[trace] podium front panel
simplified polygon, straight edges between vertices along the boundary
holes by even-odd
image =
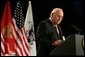
[[[49,53],[51,54],[49,55],[54,56],[75,56],[73,55],[78,56],[84,56],[84,50],[82,48],[82,43],[81,45],[82,41],[82,37],[83,38],[85,37],[83,35],[74,34],[70,35],[70,36],[66,38],[65,42],[63,43],[61,47],[57,47]]]

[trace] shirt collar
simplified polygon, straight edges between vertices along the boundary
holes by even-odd
[[[52,19],[50,18],[49,19],[52,23]],[[54,25],[54,27],[57,27],[57,25]]]

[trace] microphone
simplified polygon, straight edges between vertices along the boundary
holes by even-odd
[[[80,32],[83,30],[79,28],[75,25],[71,25],[78,33],[79,35],[80,33]]]

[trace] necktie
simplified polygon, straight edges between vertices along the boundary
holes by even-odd
[[[57,34],[58,33],[59,35],[59,31],[58,26],[55,26]]]
[[[57,26],[54,27],[56,27],[56,31],[59,39],[62,39],[61,30],[60,32],[60,28],[57,24]]]
[[[58,34],[58,38],[61,39],[63,39],[65,42],[65,37],[63,35],[60,27],[59,26],[55,26],[57,34]]]

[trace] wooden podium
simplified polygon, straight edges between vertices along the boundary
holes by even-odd
[[[75,34],[71,34],[73,35],[68,36],[65,41],[66,42],[63,42],[62,46],[58,47],[57,47],[53,50],[52,51],[51,53],[50,51],[50,55],[53,56],[84,56],[84,49],[82,48],[84,48],[83,44],[82,44],[84,39],[84,35]]]

